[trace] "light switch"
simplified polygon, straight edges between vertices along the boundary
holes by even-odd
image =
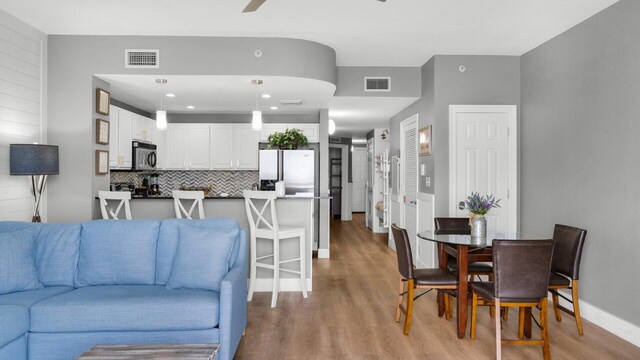
[[[420,174],[421,176],[425,176],[426,172],[425,168],[425,164],[421,164],[420,167]]]
[[[430,181],[430,177],[426,177],[425,180],[425,184],[428,188],[429,187],[431,186]]]

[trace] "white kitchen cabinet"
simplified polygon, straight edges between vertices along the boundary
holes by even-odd
[[[283,132],[288,129],[292,128],[296,128],[301,130],[308,138],[308,142],[313,143],[319,142],[319,124],[263,124],[260,134],[259,141],[262,142],[268,142],[268,139],[271,134],[277,132]]]
[[[132,126],[133,124],[133,114],[126,110],[117,108],[118,115],[117,138],[118,145],[117,146],[117,164],[116,168],[126,168],[130,169],[132,166],[132,152],[133,130]]]
[[[187,135],[188,137],[187,127],[183,124],[168,124],[165,136],[165,147],[166,151],[164,168],[172,170],[183,170],[187,169],[187,156],[186,149],[187,151],[186,143],[188,140]]]
[[[109,135],[109,164],[110,168],[115,168],[119,166],[118,138],[118,134],[119,116],[118,108],[110,104],[109,118],[110,116]]]
[[[165,163],[167,151],[166,150],[166,136],[167,130],[159,130],[154,125],[153,130],[152,139],[154,144],[157,146],[157,158],[156,169],[161,170],[165,169]]]
[[[233,169],[235,164],[234,160],[234,125],[230,124],[210,124],[211,156],[210,154],[211,162],[211,169],[220,170],[228,170]]]
[[[187,165],[189,169],[200,170],[206,170],[210,168],[210,125],[190,124],[185,126],[188,135],[188,139],[185,144],[187,148],[187,158],[188,160]]]
[[[234,125],[234,142],[235,168],[241,170],[258,170],[258,148],[260,132],[253,129],[250,124]]]
[[[133,119],[133,139],[145,142],[152,142],[153,126],[156,122],[151,119],[138,114],[132,113]]]

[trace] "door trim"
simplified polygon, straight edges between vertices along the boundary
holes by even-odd
[[[404,129],[407,128],[407,124],[415,120],[416,138],[419,133],[419,114],[415,114],[400,122],[400,170],[401,168],[400,175],[400,220],[403,228],[406,228],[406,217],[405,208],[406,204],[405,199],[406,194],[405,183],[405,170],[407,157],[404,153],[405,143],[405,133]],[[416,234],[418,230],[418,221],[420,217],[418,204],[419,186],[419,156],[418,149],[416,146],[416,162],[415,166],[416,180],[416,203],[415,205],[416,217],[415,221],[416,225]],[[417,249],[412,249],[414,259],[413,260],[415,263],[417,256]],[[417,236],[411,243],[415,243],[417,248],[418,240]]]
[[[456,162],[457,156],[457,127],[455,126],[456,113],[467,113],[471,112],[488,113],[502,112],[508,114],[508,152],[507,156],[508,188],[508,197],[507,201],[509,206],[508,217],[509,231],[514,232],[519,231],[518,204],[518,187],[519,183],[518,178],[518,161],[519,157],[518,150],[518,136],[517,105],[449,105],[449,184],[457,184]],[[456,212],[457,200],[455,196],[455,187],[450,185],[449,188],[449,212],[450,216],[454,216]]]

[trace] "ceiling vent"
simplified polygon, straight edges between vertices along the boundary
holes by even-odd
[[[125,68],[159,68],[159,50],[155,49],[125,49]]]
[[[391,91],[390,87],[391,79],[390,77],[364,77],[364,92],[389,92]]]
[[[283,105],[300,105],[302,104],[302,100],[297,100],[293,99],[295,100],[280,100],[280,103]]]
[[[329,143],[341,144],[342,142],[341,138],[339,137],[334,137],[330,136],[329,139]]]

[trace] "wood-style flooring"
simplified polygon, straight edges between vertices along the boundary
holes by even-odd
[[[402,334],[403,317],[399,324],[394,321],[398,274],[395,254],[387,245],[386,234],[375,235],[364,226],[364,215],[355,213],[352,222],[331,221],[331,259],[313,259],[313,290],[307,299],[303,299],[301,293],[281,293],[275,310],[270,307],[271,293],[255,293],[252,302],[248,303],[248,326],[234,359],[493,359],[495,352],[494,324],[487,308],[480,308],[478,316],[477,339],[472,341],[468,334],[462,341],[456,337],[455,312],[451,322],[438,317],[434,293],[430,293],[417,300],[414,310],[413,323],[409,337]],[[640,349],[616,336],[584,320],[584,336],[578,335],[572,318],[563,313],[563,322],[556,322],[551,313],[549,329],[552,359],[640,359]],[[503,346],[503,359],[542,359],[541,347]],[[512,312],[509,320],[503,323],[503,337],[517,337],[517,312]],[[536,338],[539,334],[534,324],[533,334]]]

